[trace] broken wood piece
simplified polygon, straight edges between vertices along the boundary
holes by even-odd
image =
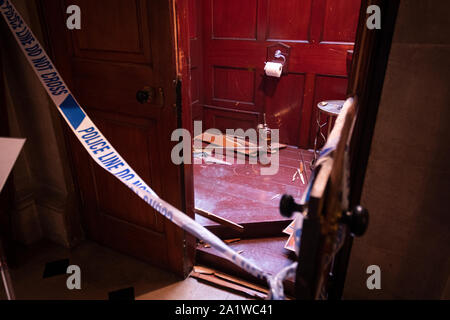
[[[266,288],[252,283],[241,279],[218,271],[213,269],[201,266],[194,266],[194,272],[200,273],[201,274],[205,274],[214,275],[222,279],[235,283],[254,290],[267,294],[270,290]]]
[[[304,181],[303,173],[301,173],[300,169],[297,169],[297,171],[299,175],[300,179],[301,177],[302,184],[305,184],[305,179]]]
[[[303,163],[304,162],[300,161],[299,170],[300,177],[303,184],[305,184],[305,180],[303,175],[304,171],[304,168]]]
[[[294,182],[295,181],[298,174],[298,169],[297,169],[292,177],[292,182]]]
[[[236,136],[231,136],[234,138],[241,141],[247,145],[252,148],[260,148],[263,146],[258,146],[257,144],[247,141],[244,137]],[[271,153],[275,152],[280,149],[286,148],[287,146],[286,144],[278,143],[271,143],[270,146],[270,150],[268,151],[274,151]]]
[[[277,194],[270,199],[271,200],[273,200],[281,196],[281,194]]]
[[[193,271],[200,274],[209,275],[213,275],[218,278],[222,279],[247,288],[257,291],[261,293],[267,294],[269,293],[269,289],[262,286],[258,285],[252,283],[233,276],[229,275],[207,267],[197,265],[193,267]]]
[[[213,269],[201,266],[196,265],[193,267],[193,271],[198,273],[205,274],[214,274],[215,271]]]
[[[216,285],[222,287],[227,288],[238,293],[240,293],[253,298],[262,299],[266,299],[267,295],[262,293],[245,287],[226,280],[221,279],[213,275],[204,274],[192,272],[190,276]]]
[[[233,239],[227,239],[223,241],[228,244],[229,244],[233,243],[238,242],[242,239],[238,238],[235,238]]]
[[[229,281],[236,284],[241,285],[250,289],[263,293],[267,294],[269,293],[269,289],[259,286],[244,280],[219,272],[215,272],[214,274],[215,276],[224,280]]]
[[[245,141],[239,142],[234,139],[222,134],[214,134],[207,132],[204,133],[194,137],[194,140],[206,142],[216,146],[223,149],[233,149],[235,152],[249,156],[254,157],[258,155],[258,146]]]
[[[244,231],[244,227],[232,221],[219,216],[205,210],[199,209],[200,208],[195,208],[194,210],[197,214],[218,223],[229,227],[237,231],[242,232]]]

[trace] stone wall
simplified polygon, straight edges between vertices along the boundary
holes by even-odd
[[[412,1],[402,0],[400,4],[371,150],[362,197],[362,204],[369,209],[371,219],[368,231],[365,236],[354,241],[347,277],[344,299],[429,299],[450,298],[450,209],[448,203],[450,192],[450,29],[449,21],[450,1],[416,0]],[[366,286],[366,268],[372,264],[381,266],[381,290],[368,290]]]

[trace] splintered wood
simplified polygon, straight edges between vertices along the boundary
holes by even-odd
[[[269,290],[265,288],[251,283],[235,277],[219,272],[213,269],[208,268],[201,266],[194,266],[193,270],[190,276],[198,279],[212,283],[221,287],[227,288],[239,293],[241,293],[249,297],[259,299],[266,299]]]
[[[204,132],[204,133],[196,136],[193,140],[201,141],[216,146],[225,150],[229,149],[233,150],[237,153],[252,157],[257,157],[259,151],[261,147],[256,143],[251,142],[246,140],[245,138],[234,136],[219,134],[213,134],[208,132]],[[270,147],[270,152],[272,153],[277,151],[278,149],[285,148],[287,145],[279,143],[272,143]]]
[[[214,134],[206,132],[195,137],[194,136],[194,140],[202,141],[221,148],[225,149],[231,149],[240,154],[243,154],[247,156],[256,157],[258,154],[258,148],[257,144],[252,143],[243,139],[238,139],[240,138],[219,134]]]
[[[331,267],[331,262],[338,249],[336,249],[336,243],[344,237],[339,236],[339,225],[343,210],[347,210],[347,191],[348,186],[344,186],[344,182],[348,174],[345,162],[345,152],[350,141],[353,127],[356,117],[356,98],[348,98],[345,103],[328,138],[323,150],[332,150],[329,155],[318,159],[317,163],[316,176],[310,193],[308,218],[312,221],[320,221],[320,224],[314,225],[315,230],[320,231],[319,245],[316,250],[310,252],[308,261],[316,261],[316,276],[312,277],[300,267],[297,276],[304,279],[302,284],[314,293],[311,298],[319,299],[328,280]],[[301,248],[300,255],[304,257]]]
[[[206,218],[223,225],[231,228],[239,232],[243,232],[244,231],[244,227],[228,219],[221,217],[203,209],[195,208],[194,211],[198,214]]]

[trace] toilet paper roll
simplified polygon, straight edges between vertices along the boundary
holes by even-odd
[[[264,69],[267,76],[278,77],[278,78],[281,76],[282,72],[283,65],[281,63],[271,62],[266,62],[265,68]]]

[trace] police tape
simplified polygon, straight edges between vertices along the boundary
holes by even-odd
[[[39,42],[12,3],[8,0],[0,0],[0,12],[28,61],[51,99],[73,132],[95,162],[126,185],[142,199],[158,212],[184,230],[207,243],[217,250],[226,258],[257,278],[269,280],[271,276],[253,263],[236,252],[215,235],[188,216],[160,198],[138,175],[126,162],[107,140],[84,111],[73,96],[64,81]]]

